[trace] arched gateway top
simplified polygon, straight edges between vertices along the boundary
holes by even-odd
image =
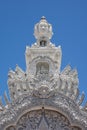
[[[78,99],[79,94],[78,83],[78,76],[76,68],[72,70],[70,66],[66,66],[62,72],[60,71],[62,54],[61,47],[59,46],[57,47],[51,43],[50,39],[51,39],[53,33],[52,30],[52,25],[48,23],[45,17],[42,17],[40,21],[40,22],[35,25],[34,34],[36,39],[37,39],[36,43],[32,45],[32,47],[27,46],[26,49],[25,55],[26,61],[26,72],[25,72],[19,67],[17,65],[15,71],[11,70],[9,71],[8,78],[8,83],[9,91],[11,99],[11,103],[7,100],[6,93],[5,96],[6,106],[4,107],[1,103],[0,110],[0,130],[87,130],[87,105],[83,106],[81,106],[81,104],[84,98],[84,94],[79,98]]]

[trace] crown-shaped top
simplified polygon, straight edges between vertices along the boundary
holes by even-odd
[[[34,31],[34,35],[37,40],[45,40],[43,39],[47,40],[50,40],[52,36],[53,32],[52,31],[52,25],[48,23],[45,17],[43,16],[40,21],[40,22],[35,25]]]

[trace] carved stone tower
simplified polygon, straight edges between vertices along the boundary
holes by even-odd
[[[72,70],[70,66],[66,66],[62,72],[60,71],[62,54],[61,48],[60,46],[56,47],[55,45],[51,43],[50,39],[51,39],[53,34],[52,29],[52,25],[48,23],[44,16],[42,17],[39,23],[36,24],[34,30],[34,35],[36,39],[36,43],[33,44],[32,47],[27,46],[26,49],[25,55],[26,61],[26,72],[25,72],[19,67],[17,65],[15,71],[11,70],[9,71],[8,76],[8,84],[11,101],[10,103],[7,99],[6,94],[5,95],[6,106],[5,107],[0,103],[1,104],[0,109],[0,130],[87,130],[87,104],[84,105],[86,106],[81,106],[82,103],[84,98],[84,94],[83,93],[81,97],[79,97],[78,80],[78,76],[76,68]]]

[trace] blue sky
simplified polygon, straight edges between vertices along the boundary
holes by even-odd
[[[0,0],[0,95],[3,95],[4,91],[8,91],[7,81],[9,68],[10,68],[14,70],[17,64],[24,70],[26,70],[25,57],[25,53],[26,45],[30,45],[29,46],[35,42],[35,39],[33,35],[34,29],[34,25],[40,20],[41,16],[45,16],[49,23],[51,23],[53,27],[53,30],[54,34],[52,40],[51,40],[56,46],[61,45],[63,54],[62,57],[62,65],[61,70],[68,64],[70,64],[72,68],[77,68],[78,72],[79,82],[79,86],[80,92],[84,91],[86,95],[86,101],[87,99],[87,0],[43,0],[45,1],[39,0]]]

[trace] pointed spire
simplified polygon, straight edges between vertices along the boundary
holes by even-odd
[[[82,94],[78,100],[77,103],[79,106],[81,105],[85,97],[85,95],[83,91]]]
[[[71,70],[71,66],[69,65],[67,65],[61,73],[62,74],[68,75],[69,74]]]
[[[74,102],[75,101],[78,99],[79,95],[79,89],[77,87],[77,91],[75,88],[76,93],[73,98]]]
[[[7,98],[7,93],[5,91],[4,95],[4,99],[7,106],[9,103],[8,96]]]
[[[42,16],[41,19],[46,20],[46,17],[44,16]]]

